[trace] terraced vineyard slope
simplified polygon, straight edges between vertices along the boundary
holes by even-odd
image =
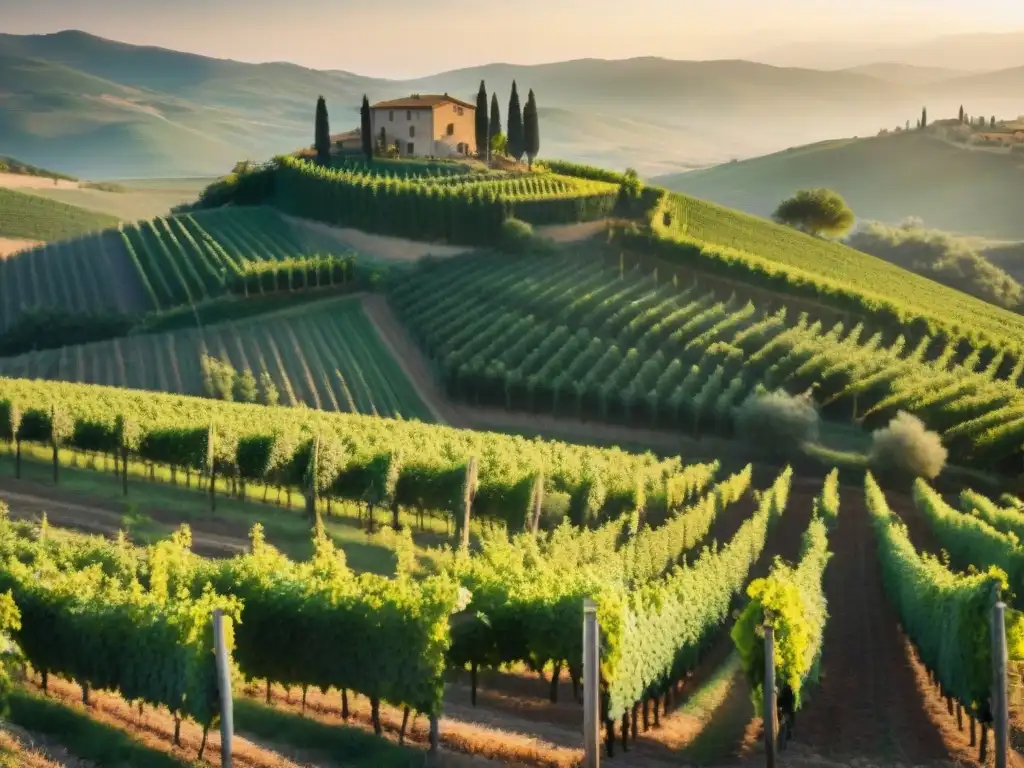
[[[0,360],[0,377],[48,379],[195,395],[204,394],[204,379],[201,361],[205,355],[228,361],[236,372],[250,371],[257,382],[266,373],[272,378],[283,405],[432,421],[431,414],[386,348],[356,299],[341,298],[320,301],[289,310],[242,321],[152,335],[141,335],[54,350],[45,350]]]
[[[294,158],[284,158],[275,172],[275,204],[288,214],[377,233],[424,240],[464,244],[493,244],[500,235],[502,224],[510,215],[537,225],[601,219],[615,209],[620,186],[603,181],[548,173],[447,173],[428,167],[402,172],[392,171],[393,165],[351,166],[338,169],[322,168]]]
[[[512,258],[504,256],[461,257],[417,268],[393,288],[389,300],[451,394],[474,403],[635,424],[669,426],[691,432],[733,434],[733,409],[760,386],[800,393],[812,389],[826,417],[845,422],[861,418],[868,427],[883,425],[899,410],[911,411],[944,435],[955,461],[1018,471],[1024,434],[1024,358],[964,351],[940,337],[923,336],[915,342],[865,326],[775,309],[766,313],[755,301],[714,291],[641,269],[626,271],[605,263],[599,254]]]
[[[228,281],[251,264],[313,255],[312,244],[297,234],[273,209],[256,207],[220,209],[119,226],[119,228],[26,251],[0,263],[0,331],[12,326],[24,311],[43,310],[96,315],[115,313],[134,315],[163,310],[221,295],[228,289]]]

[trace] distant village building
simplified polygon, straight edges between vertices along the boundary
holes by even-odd
[[[475,106],[447,95],[423,95],[415,94],[408,97],[380,102],[371,106],[371,121],[375,143],[380,143],[382,137],[389,148],[397,144],[400,156],[427,156],[442,157],[476,154],[475,127]]]

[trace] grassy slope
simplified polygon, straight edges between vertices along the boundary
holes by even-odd
[[[195,199],[198,193],[181,185],[174,185],[173,180],[167,180],[168,187],[153,186],[147,189],[135,186],[126,187],[124,192],[107,191],[100,189],[86,188],[72,189],[38,188],[20,190],[25,194],[36,196],[75,206],[129,222],[165,215],[175,206]]]
[[[0,173],[7,173],[53,179],[59,179],[63,180],[74,181],[74,177],[72,177],[22,162],[16,159],[9,157],[0,156]]]
[[[52,200],[7,189],[0,189],[0,237],[22,238],[31,240],[50,241],[73,237],[88,232],[116,226],[117,218]]]
[[[236,370],[250,369],[257,378],[264,370],[272,373],[284,405],[299,404],[330,411],[350,411],[431,421],[430,413],[385,347],[355,298],[331,299],[240,322],[208,326],[199,331],[193,328],[151,336],[138,336],[57,350],[48,350],[0,360],[0,372],[11,377],[43,378],[196,395],[204,393],[200,357],[205,353],[220,357],[227,356]]]
[[[799,188],[825,186],[842,193],[858,216],[894,223],[908,216],[921,217],[927,226],[962,233],[1009,239],[1024,238],[1024,218],[1019,216],[1018,192],[1024,182],[1024,156],[1011,156],[955,147],[935,137],[914,133],[824,142],[748,160],[684,174],[661,177],[656,182],[672,189],[762,216],[770,216],[779,202]]]

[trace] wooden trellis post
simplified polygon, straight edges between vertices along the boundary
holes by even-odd
[[[993,607],[991,626],[993,678],[992,701],[992,711],[996,768],[1006,768],[1008,757],[1008,736],[1009,732],[1007,676],[1007,651],[1005,639],[1005,603],[999,600]]]
[[[214,609],[213,614],[213,622],[218,682],[221,712],[220,722],[221,738],[221,768],[232,768],[233,702],[229,663],[225,635],[225,623],[228,619],[223,614],[221,609]]]
[[[597,620],[597,605],[592,599],[584,598],[583,640],[583,660],[584,736],[585,768],[599,768],[600,758],[600,693],[599,630]]]
[[[763,688],[763,712],[764,734],[767,768],[775,768],[777,743],[776,738],[776,721],[777,705],[775,685],[774,650],[774,628],[769,624],[764,625],[764,644],[765,670]]]

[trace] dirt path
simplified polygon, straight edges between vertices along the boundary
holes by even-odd
[[[89,718],[130,734],[147,747],[173,756],[183,762],[195,761],[202,738],[201,727],[189,720],[183,721],[181,727],[181,747],[171,745],[175,722],[168,711],[146,706],[141,717],[137,710],[115,694],[91,691],[89,705],[83,706],[81,702],[81,689],[76,684],[51,676],[49,683],[49,696],[74,709],[87,712]],[[297,762],[247,739],[236,733],[233,741],[232,764],[241,768],[306,768],[312,764],[305,760]],[[215,768],[221,765],[219,728],[211,728],[204,754],[205,763]]]
[[[647,446],[686,456],[688,460],[712,458],[723,453],[736,454],[737,444],[714,438],[693,439],[676,432],[639,428],[520,412],[511,412],[501,409],[466,406],[449,400],[437,383],[424,356],[392,311],[385,297],[379,294],[371,294],[363,297],[363,307],[384,342],[416,389],[420,397],[439,422],[466,429],[525,432],[570,440]]]
[[[17,189],[38,189],[42,188],[49,189],[78,189],[81,184],[77,181],[71,181],[63,179],[57,180],[48,177],[2,172],[0,176],[0,188]]]
[[[382,235],[371,234],[357,229],[331,226],[323,223],[284,214],[280,214],[283,219],[289,223],[301,238],[318,243],[326,243],[348,249],[352,249],[382,259],[394,261],[415,261],[428,255],[439,257],[449,257],[472,251],[469,247],[446,245],[416,241]]]
[[[604,231],[610,222],[606,218],[593,221],[565,224],[548,225],[537,227],[535,231],[537,235],[551,240],[558,244],[574,243],[586,240]]]
[[[13,255],[22,251],[27,250],[42,244],[42,242],[38,241],[15,238],[0,238],[0,260]]]
[[[20,768],[92,768],[93,764],[75,757],[65,748],[52,740],[41,737],[11,723],[3,722],[0,726],[0,760],[9,758],[18,761],[14,763],[2,763],[6,765],[16,765]]]
[[[25,480],[16,480],[0,477],[0,500],[9,506],[11,519],[38,520],[45,513],[49,522],[57,526],[91,534],[114,535],[125,528],[124,511],[98,502],[76,503],[66,500],[68,494],[58,489]],[[247,531],[231,529],[227,522],[200,518],[189,521],[193,539],[193,550],[198,554],[210,557],[230,557],[248,548]],[[179,514],[146,508],[146,514],[156,522],[172,525],[182,522]]]
[[[812,690],[806,708],[798,715],[794,742],[834,758],[886,758],[909,765],[949,759],[950,751],[940,727],[929,718],[927,701],[919,688],[914,660],[909,657],[896,617],[885,596],[869,516],[861,494],[844,487],[837,529],[829,542],[834,554],[826,569],[825,586],[829,616],[825,633],[820,686]]]

